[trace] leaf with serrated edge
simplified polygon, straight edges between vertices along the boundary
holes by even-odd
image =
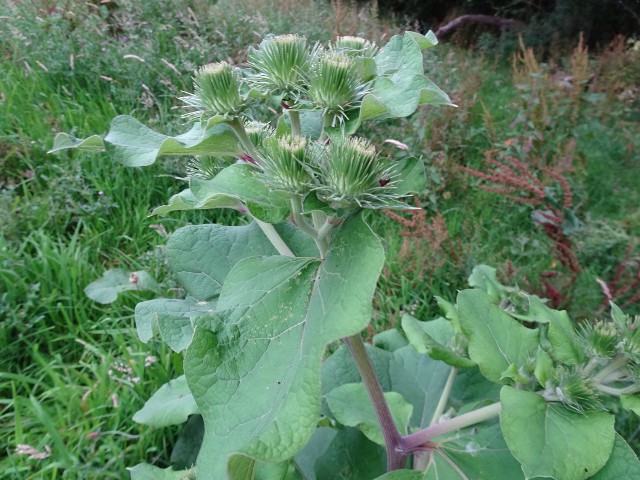
[[[104,272],[101,278],[89,284],[84,290],[85,295],[92,300],[102,304],[106,304],[113,303],[117,298],[119,293],[131,290],[156,290],[158,286],[155,280],[145,271],[128,272],[120,269],[112,269]]]
[[[360,383],[351,383],[342,385],[325,395],[330,408],[335,417],[341,424],[359,429],[372,441],[384,446],[385,442],[382,431],[364,384]],[[385,392],[384,396],[398,430],[402,434],[406,434],[413,408],[398,392]]]
[[[620,435],[616,433],[612,453],[604,467],[595,474],[590,480],[623,480],[640,479],[640,461],[637,456],[628,444]]]
[[[192,395],[189,389],[184,375],[183,375],[165,384],[153,394],[145,404],[142,409],[136,412],[133,417],[134,422],[151,426],[158,428],[185,423],[190,415],[198,413],[198,408]]]
[[[501,391],[500,397],[501,407],[500,422],[505,439],[513,456],[522,464],[522,468],[527,478],[548,477],[566,480],[583,480],[589,478],[605,465],[612,451],[615,435],[614,424],[615,416],[605,412],[592,412],[581,414],[569,410],[560,403],[548,403],[536,393],[517,390],[506,385]]]
[[[525,364],[527,360],[537,353],[539,341],[539,333],[537,329],[528,329],[512,318],[505,312],[493,303],[487,293],[478,289],[460,291],[457,299],[458,317],[462,330],[469,340],[468,350],[470,358],[477,363],[482,373],[490,380],[496,383],[503,383],[502,374],[513,364],[517,367]]]
[[[206,432],[197,467],[210,478],[225,479],[228,458],[236,452],[264,461],[280,461],[290,457],[306,443],[314,430],[320,413],[320,365],[326,344],[359,331],[367,325],[371,312],[371,300],[384,260],[384,251],[378,239],[360,217],[356,216],[346,221],[337,233],[326,259],[320,263],[317,259],[281,257],[248,258],[236,264],[227,277],[218,301],[219,321],[196,329],[195,338],[185,354],[185,371],[187,380],[204,418]]]

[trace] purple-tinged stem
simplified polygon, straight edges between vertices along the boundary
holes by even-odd
[[[372,364],[367,354],[364,343],[360,334],[342,339],[350,350],[361,376],[370,398],[379,423],[381,427],[387,450],[387,471],[397,470],[405,467],[406,463],[407,454],[398,448],[401,444],[402,440],[402,436],[397,429],[386,401],[379,381]]]
[[[414,451],[439,436],[462,429],[493,418],[499,415],[502,406],[498,402],[487,406],[445,421],[433,424],[427,428],[401,438],[399,447],[403,451]]]

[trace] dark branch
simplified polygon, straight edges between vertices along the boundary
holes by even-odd
[[[477,14],[461,15],[448,23],[438,28],[435,34],[439,39],[452,34],[457,29],[464,24],[478,24],[487,25],[500,28],[500,29],[513,28],[518,28],[523,26],[522,22],[510,19],[488,15]]]

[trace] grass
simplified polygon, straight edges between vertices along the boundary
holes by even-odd
[[[55,133],[63,130],[79,137],[105,132],[113,116],[129,113],[154,128],[175,133],[183,129],[174,95],[191,87],[188,73],[197,66],[223,57],[243,61],[245,49],[268,33],[301,32],[313,40],[326,40],[335,32],[387,39],[399,27],[375,17],[375,11],[359,12],[338,2],[334,6],[309,0],[189,2],[167,0],[110,7],[71,0],[64,2],[9,1],[0,7],[0,199],[0,469],[9,479],[125,479],[127,467],[144,461],[166,466],[178,430],[156,430],[132,423],[131,416],[161,384],[181,373],[180,358],[158,343],[140,344],[133,329],[133,307],[152,295],[133,291],[109,306],[92,303],[82,291],[107,268],[145,269],[170,289],[174,281],[166,270],[163,253],[164,235],[188,223],[241,221],[226,213],[206,211],[175,214],[163,219],[147,217],[150,210],[181,189],[182,159],[170,159],[145,169],[122,169],[103,155],[69,154],[47,155]],[[475,264],[488,262],[525,287],[539,288],[540,273],[557,268],[551,242],[531,220],[531,208],[479,189],[480,182],[460,171],[460,164],[483,169],[484,153],[492,149],[534,163],[542,160],[558,165],[559,149],[574,138],[573,169],[565,172],[574,190],[580,227],[571,234],[586,267],[573,288],[569,309],[575,318],[591,318],[603,295],[594,279],[610,277],[629,243],[636,245],[640,230],[640,165],[637,161],[639,125],[634,103],[624,92],[634,88],[633,62],[599,87],[585,85],[585,94],[604,94],[603,101],[579,100],[575,118],[562,112],[574,107],[548,74],[546,97],[535,97],[520,89],[509,65],[441,45],[426,57],[430,76],[450,94],[460,108],[427,109],[408,119],[387,122],[366,130],[380,145],[385,138],[399,139],[429,159],[429,189],[420,198],[428,213],[424,220],[425,233],[401,236],[404,227],[384,215],[371,216],[374,229],[383,235],[388,258],[375,301],[374,331],[396,326],[404,312],[426,320],[438,315],[433,294],[452,300]],[[539,158],[523,150],[522,139],[545,137]],[[39,460],[15,453],[22,443],[50,456]],[[620,426],[629,439],[637,434],[635,418]],[[547,101],[552,115],[537,117],[535,105]],[[504,144],[515,137],[519,146]],[[637,303],[628,310],[640,314]],[[387,146],[389,155],[401,155]]]

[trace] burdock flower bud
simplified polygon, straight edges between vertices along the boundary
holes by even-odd
[[[640,318],[636,318],[632,321],[629,316],[626,327],[622,333],[622,337],[617,347],[622,354],[633,363],[640,364]]]
[[[613,322],[607,322],[599,321],[593,324],[585,324],[582,329],[581,336],[585,344],[585,350],[590,357],[610,358],[616,354],[616,346],[619,336],[616,326]]]
[[[185,116],[200,118],[219,115],[230,116],[236,116],[244,109],[245,104],[240,94],[240,87],[237,77],[232,68],[227,62],[219,62],[206,65],[196,71],[194,77],[194,93],[181,98],[193,111]]]
[[[314,104],[323,109],[325,114],[334,114],[334,121],[342,121],[345,116],[345,111],[356,106],[366,91],[367,86],[362,81],[358,66],[345,52],[329,51],[318,55],[312,69],[309,84],[309,94]]]
[[[377,48],[375,44],[361,37],[353,36],[339,36],[334,43],[334,49],[338,51],[343,51],[349,55],[356,56],[361,56],[372,57],[375,55]]]
[[[276,36],[263,40],[257,49],[250,49],[248,54],[249,64],[257,73],[251,81],[261,90],[277,95],[296,98],[304,88],[306,82],[305,78],[310,62],[310,54],[306,42],[306,38],[298,35],[288,34]]]
[[[577,371],[567,371],[563,370],[559,372],[558,384],[555,389],[555,392],[560,401],[570,408],[580,413],[591,410],[595,410],[601,407],[601,400],[599,392],[591,378]]]
[[[274,130],[270,125],[262,122],[254,121],[250,121],[245,123],[245,130],[247,134],[253,145],[258,146],[262,145],[266,138],[273,136]]]
[[[319,190],[319,195],[325,200],[337,207],[345,207],[356,204],[362,207],[377,203],[384,202],[385,197],[389,196],[390,187],[394,184],[392,170],[388,167],[386,162],[379,157],[373,145],[365,139],[353,137],[349,138],[334,138],[331,144],[325,147],[319,147],[316,153],[316,162],[319,168],[322,186]]]
[[[228,166],[230,162],[220,157],[206,156],[196,156],[187,163],[186,168],[187,176],[200,178],[208,180],[213,179],[224,167]]]
[[[262,157],[259,164],[262,170],[262,178],[264,184],[277,190],[295,194],[303,194],[308,192],[313,183],[313,172],[309,164],[307,140],[303,137],[287,135],[278,138],[272,137],[265,140],[261,149]]]

